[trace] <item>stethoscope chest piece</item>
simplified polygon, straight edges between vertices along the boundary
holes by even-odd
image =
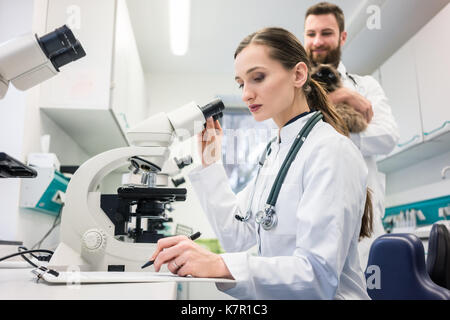
[[[278,219],[277,220],[277,216],[275,213],[275,209],[273,206],[267,205],[264,210],[261,210],[256,213],[255,218],[256,223],[260,224],[263,228],[263,229],[267,231],[272,229],[272,228],[276,227]]]
[[[257,212],[255,216],[255,223],[262,225],[263,229],[267,231],[275,227],[276,227],[278,219],[275,211],[275,207],[280,190],[288,171],[298,152],[306,139],[306,138],[315,125],[323,118],[323,116],[320,110],[309,119],[296,138],[289,151],[275,179],[264,209]],[[260,167],[259,167],[252,193],[250,199],[245,217],[239,215],[235,215],[236,219],[242,222],[246,222],[250,219],[252,212],[251,207],[253,200],[260,171],[264,164],[266,156],[270,154],[270,146],[273,141],[272,141],[266,146],[266,151],[261,158],[259,162]]]

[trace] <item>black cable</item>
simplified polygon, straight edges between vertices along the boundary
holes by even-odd
[[[41,249],[34,249],[36,250],[31,250],[21,251],[17,253],[11,254],[7,256],[0,258],[0,262],[4,260],[6,260],[13,257],[21,255],[22,257],[24,254],[28,254],[38,252],[49,253],[47,254],[53,255],[54,252],[49,250]],[[35,264],[28,260],[29,263],[35,267],[39,267],[35,265]]]
[[[20,250],[29,251],[27,250],[29,249],[24,246],[19,246],[18,248],[19,252],[23,252]],[[40,257],[39,255],[39,257],[33,254],[34,253],[29,253],[30,255],[36,259],[39,259]]]
[[[39,248],[42,243],[58,225],[59,225],[62,211],[64,204],[63,204],[53,222],[52,226],[40,241],[37,242],[32,248],[32,250],[28,250],[25,246],[18,246],[18,253],[13,254],[0,258],[0,262],[1,261],[20,255],[23,259],[31,265],[36,268],[40,267],[27,258],[25,254],[30,254],[34,258],[40,261],[49,261],[52,255],[53,255],[53,251],[48,250]],[[47,253],[50,255],[42,256],[37,256],[32,253],[37,252]],[[38,249],[34,249],[37,245]]]
[[[35,264],[24,255],[26,254],[22,255],[22,258],[31,265],[37,268],[38,266]],[[26,247],[21,246],[19,247],[18,248],[19,252],[21,253],[25,251],[27,251],[28,251]],[[29,254],[36,259],[37,259],[37,256],[36,256],[32,253]],[[20,250],[25,250],[23,251]]]

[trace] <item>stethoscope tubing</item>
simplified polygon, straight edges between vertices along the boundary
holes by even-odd
[[[307,137],[317,123],[323,119],[323,114],[319,111],[311,117],[299,133],[288,152],[288,153],[274,182],[268,198],[266,202],[265,217],[263,221],[266,221],[266,217],[270,214],[270,221],[273,222],[272,218],[276,221],[275,212],[275,206],[283,183],[290,167]],[[245,222],[251,218],[251,207],[260,173],[261,168],[263,167],[266,159],[270,152],[270,148],[274,138],[267,146],[259,161],[259,166],[247,210],[244,217],[237,215],[235,217],[238,221]],[[272,228],[277,223],[275,222],[266,228],[267,230]]]
[[[323,115],[319,110],[310,120],[301,131],[297,136],[295,141],[288,153],[275,180],[267,201],[266,204],[271,206],[275,206],[281,188],[289,169],[297,154],[309,134],[316,124],[323,118]]]

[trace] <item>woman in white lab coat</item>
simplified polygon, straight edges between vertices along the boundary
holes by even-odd
[[[270,145],[268,155],[257,181],[251,181],[244,190],[236,195],[232,192],[223,166],[220,162],[222,130],[219,123],[208,119],[207,127],[199,137],[203,165],[191,172],[190,179],[203,208],[226,253],[219,255],[209,252],[183,236],[161,239],[153,256],[156,272],[166,262],[170,271],[182,276],[189,275],[200,277],[222,277],[238,280],[235,284],[218,284],[218,288],[237,298],[246,299],[368,299],[363,272],[360,267],[357,248],[359,239],[370,234],[370,204],[367,200],[367,168],[359,151],[347,136],[348,132],[320,86],[309,75],[310,65],[304,48],[294,35],[281,28],[267,28],[250,35],[242,41],[235,53],[235,65],[236,81],[242,90],[242,99],[246,102],[256,122],[271,118],[279,127],[278,137]],[[294,160],[282,185],[275,207],[278,223],[268,231],[255,221],[255,213],[264,208],[275,178],[297,134],[319,110],[324,116],[313,128]],[[253,255],[246,251],[256,245],[258,249],[258,256]],[[253,214],[244,219],[235,219],[246,215],[249,206]]]

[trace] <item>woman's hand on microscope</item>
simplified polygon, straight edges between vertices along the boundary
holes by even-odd
[[[219,278],[224,278],[233,279],[233,278],[224,261],[220,255],[211,252],[197,244],[185,236],[174,236],[158,240],[157,248],[150,260],[154,260],[154,268],[157,273],[163,264],[167,264],[169,271],[180,276],[185,276],[190,275],[194,277]]]
[[[221,151],[222,143],[223,131],[218,120],[214,121],[212,117],[207,119],[206,124],[206,128],[202,132],[198,134],[198,143],[199,151],[202,162],[203,167],[206,167],[216,162],[221,160]]]

